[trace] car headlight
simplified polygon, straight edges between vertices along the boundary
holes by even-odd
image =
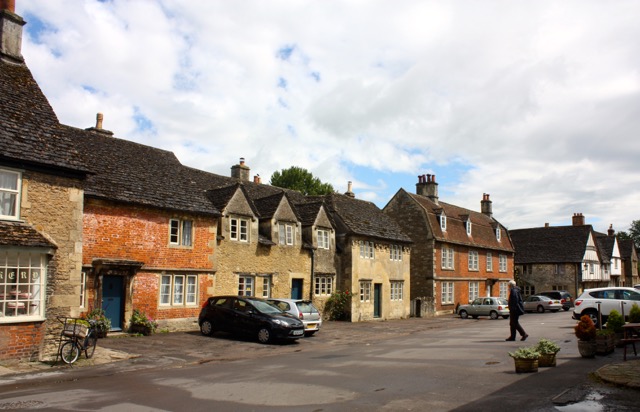
[[[279,319],[273,319],[273,322],[276,324],[283,326],[287,326],[288,324],[286,322]]]

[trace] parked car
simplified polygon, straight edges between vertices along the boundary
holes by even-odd
[[[481,316],[488,316],[492,319],[498,319],[499,315],[505,319],[509,318],[509,314],[508,303],[506,299],[497,297],[480,297],[482,298],[477,298],[469,304],[459,306],[457,312],[460,317],[464,319],[468,318],[470,316],[475,319]]]
[[[545,311],[558,312],[562,307],[560,300],[552,299],[546,296],[538,295],[531,295],[524,299],[524,306],[525,312],[533,312],[544,313]]]
[[[307,300],[306,300],[272,298],[266,300],[270,303],[273,304],[282,310],[295,316],[301,320],[305,327],[305,336],[311,336],[321,328],[322,324],[322,318],[320,313],[313,303]]]
[[[640,289],[640,284],[636,284],[638,285],[634,285],[635,290],[636,289]]]
[[[554,291],[546,291],[535,294],[541,296],[546,296],[553,299],[560,300],[563,310],[567,311],[574,306],[573,298],[569,292],[564,290],[558,290]]]
[[[218,296],[208,298],[202,307],[198,321],[202,335],[210,335],[216,331],[221,331],[252,336],[256,338],[261,343],[267,343],[275,340],[296,339],[304,337],[304,323],[297,318],[260,298],[233,296]]]
[[[603,324],[606,323],[608,316],[613,309],[617,310],[621,315],[624,311],[625,318],[628,318],[629,311],[634,303],[640,305],[640,291],[636,289],[628,287],[607,287],[603,288],[586,289],[575,301],[575,305],[573,313],[573,319],[579,319],[583,315],[589,315],[596,325],[598,325],[598,301],[600,304],[601,315]]]

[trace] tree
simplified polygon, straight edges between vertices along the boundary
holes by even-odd
[[[319,178],[314,177],[310,172],[303,168],[293,166],[289,168],[274,172],[271,177],[270,184],[278,187],[296,190],[305,195],[321,195],[333,193],[334,189],[332,185],[328,183],[322,183]]]
[[[632,239],[636,248],[640,248],[640,220],[634,220],[631,224],[628,232],[621,231],[616,234],[616,237],[621,240],[625,240]]]

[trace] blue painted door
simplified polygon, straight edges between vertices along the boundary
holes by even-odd
[[[106,317],[110,319],[111,323],[111,331],[122,331],[122,303],[124,294],[123,283],[123,277],[119,276],[104,276],[103,280],[102,307],[105,313]]]
[[[291,298],[294,299],[302,299],[303,293],[303,279],[292,279]]]

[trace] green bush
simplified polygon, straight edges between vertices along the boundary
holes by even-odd
[[[325,305],[324,311],[328,316],[329,320],[346,320],[350,301],[351,299],[351,294],[347,291],[336,291],[331,294]]]
[[[560,346],[554,342],[544,338],[542,338],[535,347],[536,350],[541,354],[555,354],[560,351]]]
[[[640,323],[640,308],[637,303],[634,303],[629,313],[629,322],[632,323]]]
[[[99,336],[106,336],[107,332],[111,330],[111,319],[107,318],[105,313],[103,309],[98,308],[92,310],[86,314],[83,318],[88,321],[90,320],[94,320],[97,331]]]
[[[540,356],[540,354],[535,347],[522,347],[524,348],[519,348],[514,352],[509,352],[509,356],[510,356],[517,359],[538,359]]]
[[[578,322],[574,328],[575,334],[578,339],[582,341],[590,341],[595,340],[596,334],[596,328],[594,323],[588,315],[583,315]]]
[[[615,333],[621,333],[623,330],[624,320],[622,316],[618,311],[614,309],[610,313],[607,320],[606,326],[607,330],[611,330]]]
[[[155,332],[158,326],[157,322],[151,318],[147,316],[145,312],[138,309],[134,309],[130,321],[130,326],[140,326],[148,329],[151,333]]]

